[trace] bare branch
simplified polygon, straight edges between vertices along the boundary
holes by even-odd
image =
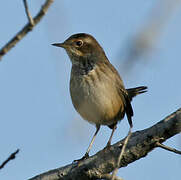
[[[124,139],[111,146],[100,151],[87,159],[82,161],[78,165],[74,163],[46,172],[28,180],[45,180],[49,179],[60,180],[78,180],[76,179],[83,180],[95,180],[101,174],[103,178],[103,176],[112,172],[117,166],[117,160],[121,152],[122,148],[123,147],[119,145],[124,143],[125,139]],[[137,160],[146,156],[152,150],[157,147],[156,143],[158,142],[162,143],[171,137],[181,132],[181,108],[175,112],[153,126],[149,128],[139,131],[132,133],[125,150],[120,163],[118,167],[123,167]]]
[[[175,153],[178,154],[180,154],[181,156],[181,151],[175,149],[167,146],[158,142],[157,141],[156,146],[164,149]]]
[[[1,49],[0,50],[0,61],[2,57],[12,48],[29,32],[36,26],[34,26],[32,27],[31,23],[26,24],[12,39]],[[34,24],[35,25],[37,25],[48,10],[48,9],[53,2],[55,0],[46,0],[46,1],[42,7],[41,8],[37,15],[33,18]]]
[[[30,26],[34,26],[34,24],[35,26],[34,21],[29,11],[28,5],[26,0],[23,0],[24,5],[25,7],[25,11],[30,24],[32,25]]]
[[[19,149],[18,149],[13,153],[0,165],[0,169],[1,169],[11,160],[15,159],[16,157],[16,155],[19,151]]]

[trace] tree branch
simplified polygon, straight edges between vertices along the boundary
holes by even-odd
[[[1,169],[11,160],[15,159],[16,157],[16,155],[19,151],[19,149],[18,149],[13,153],[0,165],[0,169]]]
[[[34,21],[29,11],[28,5],[26,0],[23,0],[24,5],[25,7],[25,11],[30,24],[32,25],[30,26],[34,26]]]
[[[46,0],[44,4],[41,8],[37,15],[33,18],[34,26],[32,26],[32,24],[30,22],[25,25],[9,42],[0,49],[0,61],[2,57],[10,50],[29,32],[39,23],[42,18],[46,13],[48,10],[48,9],[53,2],[55,0]]]
[[[113,171],[117,165],[117,160],[120,154],[122,147],[124,139],[109,147],[111,148],[106,148],[100,151],[94,155],[83,161],[78,164],[80,165],[74,164],[70,164],[44,173],[30,179],[28,180],[48,180],[46,179],[53,180],[78,180],[76,179],[83,180],[93,180],[97,179],[98,175],[103,176]],[[146,156],[152,150],[157,147],[157,142],[161,143],[165,141],[175,135],[181,132],[181,108],[175,112],[153,126],[149,128],[139,131],[133,133],[128,142],[127,146],[120,162],[119,167],[123,167],[137,160]]]
[[[180,154],[181,156],[181,151],[178,150],[165,145],[160,143],[161,142],[157,142],[156,144],[158,148],[159,147],[162,148],[171,152],[173,152],[177,154]]]

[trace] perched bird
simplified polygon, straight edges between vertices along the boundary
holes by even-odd
[[[70,82],[70,91],[72,102],[76,110],[82,117],[90,123],[95,124],[96,128],[96,131],[86,152],[82,159],[87,158],[90,150],[101,125],[105,125],[112,129],[112,132],[107,144],[107,146],[110,146],[112,137],[118,123],[124,116],[126,114],[130,127],[132,127],[132,121],[133,111],[130,101],[131,103],[132,98],[139,94],[146,92],[147,87],[143,86],[129,89],[125,89],[123,82],[117,71],[107,58],[104,51],[94,37],[88,34],[82,33],[71,35],[67,40],[62,43],[51,44],[58,47],[61,47],[65,49],[72,63],[71,75]]]

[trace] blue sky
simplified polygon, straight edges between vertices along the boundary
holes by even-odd
[[[180,33],[181,29],[180,19],[181,15],[180,7],[178,7],[166,23],[150,55],[142,58],[137,62],[129,70],[125,69],[124,62],[124,50],[127,45],[129,40],[149,22],[150,13],[155,4],[155,1],[146,1],[142,0],[132,1],[121,1],[117,0],[113,1],[94,0],[90,1],[80,0],[75,1],[67,0],[57,1],[56,0],[51,7],[44,19],[14,48],[2,59],[0,67],[0,80],[1,84],[0,93],[0,117],[1,121],[0,132],[0,164],[11,153],[20,147],[20,152],[15,160],[9,163],[0,173],[0,179],[6,180],[10,180],[14,179],[21,180],[29,178],[48,170],[60,167],[69,163],[83,155],[88,145],[95,130],[94,126],[82,120],[73,107],[71,101],[69,93],[69,84],[71,65],[70,61],[64,50],[53,47],[51,44],[55,42],[62,42],[71,35],[75,33],[82,32],[90,33],[100,42],[112,64],[116,66],[125,83],[125,87],[135,87],[141,85],[146,85],[149,89],[148,93],[139,96],[133,100],[134,116],[133,120],[134,124],[133,131],[144,129],[151,126],[181,107],[181,75],[180,71],[181,63],[180,45],[181,39]],[[146,157],[135,162],[119,170],[119,176],[127,180],[138,180],[142,179],[147,180],[157,179],[172,180],[180,180],[180,174],[181,160],[179,156],[173,153],[157,148]],[[0,44],[1,47],[21,29],[27,21],[22,1],[14,0],[7,0],[2,2],[0,8],[1,33]],[[102,127],[91,151],[91,156],[105,146],[111,132],[107,127]],[[119,125],[112,141],[115,142],[124,137],[127,133],[129,127],[126,117]],[[181,135],[176,135],[164,144],[180,149],[181,145]],[[32,15],[35,15],[43,2],[39,0],[31,0],[29,4]]]

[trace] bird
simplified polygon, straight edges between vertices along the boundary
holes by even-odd
[[[62,43],[55,43],[51,45],[65,49],[71,61],[72,66],[71,70],[70,85],[70,93],[72,102],[74,107],[83,119],[96,126],[96,130],[93,136],[85,154],[80,160],[85,159],[89,157],[89,153],[96,137],[102,125],[108,126],[112,131],[109,139],[107,143],[106,147],[110,147],[112,138],[115,131],[117,127],[117,123],[123,119],[126,113],[126,115],[131,129],[133,125],[132,121],[133,113],[133,109],[131,104],[132,98],[139,94],[147,92],[147,86],[138,86],[140,87],[126,89],[120,76],[118,72],[108,59],[103,49],[96,39],[92,35],[85,33],[78,33],[72,35]]]

